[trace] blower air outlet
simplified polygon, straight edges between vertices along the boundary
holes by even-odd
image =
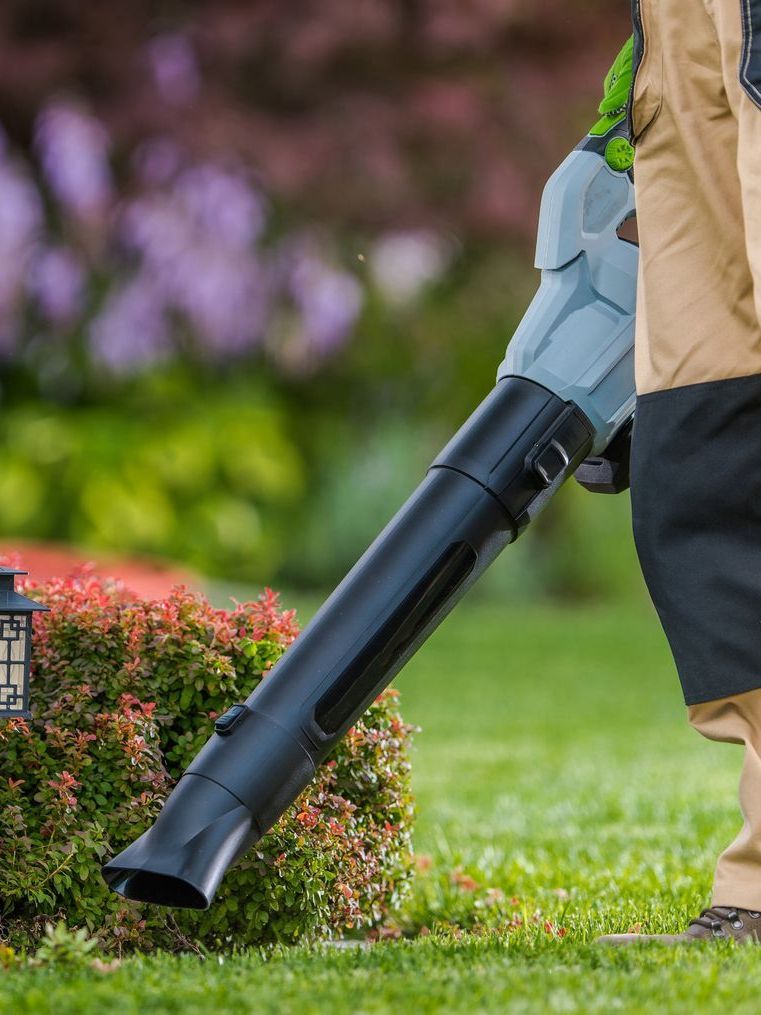
[[[401,659],[471,572],[476,564],[477,554],[469,544],[460,542],[449,546],[430,569],[370,639],[364,642],[359,652],[340,673],[316,705],[315,720],[325,735],[332,735],[342,728],[363,705],[369,695],[374,693],[383,674],[394,670]]]
[[[111,882],[110,887],[127,898],[139,901],[147,900],[152,904],[173,908],[204,909],[208,908],[208,901],[202,892],[183,878],[147,871],[126,872],[122,878]]]

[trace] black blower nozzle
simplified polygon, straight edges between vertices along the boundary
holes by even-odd
[[[167,801],[155,825],[145,833],[109,864],[105,876],[110,888],[129,899],[173,907],[204,909],[208,907],[226,870],[258,836],[253,831],[251,812],[229,792],[220,785],[202,777],[188,775],[182,779]]]
[[[508,377],[501,381],[434,462],[425,480],[384,530],[245,704],[234,706],[216,722],[214,734],[179,781],[153,827],[103,868],[109,887],[128,898],[172,907],[207,908],[227,868],[266,832],[311,781],[318,765],[505,546],[512,542],[586,455],[592,443],[592,428],[579,409],[526,378]]]

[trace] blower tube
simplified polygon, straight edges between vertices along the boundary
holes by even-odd
[[[227,868],[260,839],[308,785],[322,761],[504,547],[517,536],[588,453],[593,441],[592,427],[577,407],[523,377],[506,377],[495,388],[436,459],[421,485],[386,527],[245,704],[234,705],[216,721],[213,735],[182,776],[152,827],[102,869],[109,887],[129,899],[173,907],[207,909]]]

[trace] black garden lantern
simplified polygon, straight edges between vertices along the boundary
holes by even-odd
[[[31,658],[32,626],[32,613],[49,609],[14,590],[15,576],[28,573],[24,571],[0,567],[0,718],[29,718],[29,681]]]

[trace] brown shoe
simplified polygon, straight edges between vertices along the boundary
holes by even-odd
[[[732,939],[746,943],[758,944],[761,940],[761,912],[727,907],[716,906],[703,910],[699,917],[693,919],[685,931],[679,934],[645,934],[631,933],[606,935],[598,938],[595,943],[610,945],[625,945],[653,941],[668,944],[688,944],[717,939]]]

